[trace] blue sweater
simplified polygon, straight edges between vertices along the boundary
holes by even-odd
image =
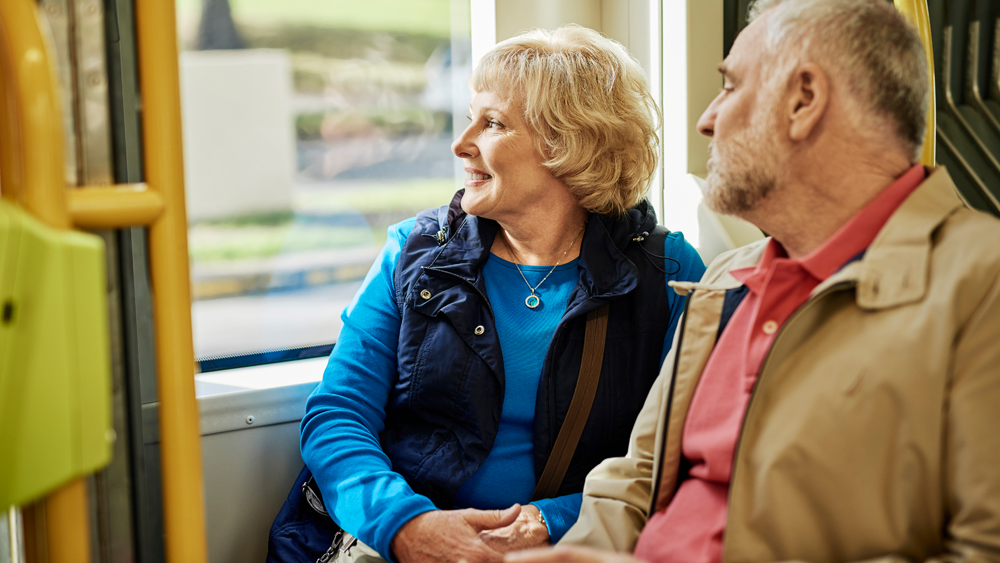
[[[322,489],[336,489],[337,506],[326,506],[344,529],[388,558],[390,542],[400,527],[415,516],[437,508],[428,498],[415,494],[400,474],[394,472],[379,444],[379,435],[384,428],[385,406],[396,377],[396,348],[399,335],[400,317],[394,297],[393,274],[402,247],[415,224],[412,219],[390,227],[386,244],[351,304],[342,315],[344,325],[320,385],[307,402],[307,411],[320,410],[337,413],[335,425],[303,423],[301,445],[303,454]],[[537,291],[543,305],[533,310],[523,306],[529,290],[514,265],[492,255],[484,268],[484,280],[495,315],[507,380],[499,431],[489,456],[477,473],[460,488],[456,497],[457,507],[500,508],[529,501],[535,485],[532,430],[537,389],[547,346],[563,313],[568,298],[578,279],[576,261],[558,267]],[[700,257],[678,232],[666,236],[664,255],[676,259],[681,266],[666,260],[667,280],[699,280],[705,269]],[[534,503],[545,517],[553,542],[558,541],[579,516],[580,493]],[[665,287],[672,313],[661,356],[666,356],[684,300]],[[521,267],[532,287],[542,279],[550,267]]]

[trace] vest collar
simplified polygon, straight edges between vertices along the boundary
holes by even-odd
[[[628,245],[638,242],[657,226],[655,213],[648,201],[644,200],[621,217],[617,218],[591,213],[582,241],[579,262],[580,279],[579,286],[585,294],[571,296],[568,314],[578,301],[594,299],[609,300],[633,290],[638,284],[638,268],[624,253]],[[461,201],[465,190],[460,190],[447,208],[441,208],[438,214],[438,226],[447,238],[429,267],[450,272],[459,276],[478,286],[482,268],[487,259],[500,226],[494,221],[470,215],[461,210]]]

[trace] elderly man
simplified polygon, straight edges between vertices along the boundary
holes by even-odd
[[[699,131],[713,139],[706,200],[712,208],[750,221],[773,237],[719,257],[700,283],[671,284],[690,297],[682,327],[634,429],[628,457],[607,460],[588,475],[580,520],[560,542],[602,548],[563,547],[508,556],[508,561],[620,561],[633,560],[693,563],[788,561],[1000,561],[1000,222],[964,207],[946,171],[913,164],[922,142],[929,96],[926,64],[918,36],[885,0],[763,0],[754,7],[751,21],[720,68],[726,85],[699,121]]]

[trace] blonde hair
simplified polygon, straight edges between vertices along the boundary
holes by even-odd
[[[575,25],[565,25],[553,31],[535,29],[499,43],[481,59],[470,80],[470,88],[476,92],[486,91],[508,96],[521,106],[525,120],[532,129],[536,147],[544,158],[543,165],[556,177],[563,181],[585,209],[599,214],[622,215],[645,197],[657,164],[659,111],[650,95],[647,80],[640,65],[622,45],[592,30]]]

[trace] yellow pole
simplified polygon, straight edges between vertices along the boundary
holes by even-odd
[[[19,202],[34,216],[48,226],[59,229],[69,229],[70,222],[66,207],[64,165],[64,142],[57,84],[49,55],[50,51],[40,31],[36,3],[31,0],[5,0],[0,3],[0,189],[4,197]],[[87,485],[83,478],[78,478],[50,494],[45,501],[45,532],[49,563],[90,562],[90,539]]]
[[[140,85],[143,107],[143,144],[146,180],[151,189],[162,193],[164,211],[150,227],[149,242],[156,337],[165,538],[167,561],[171,563],[205,563],[207,551],[206,545],[199,421],[194,384],[194,359],[191,326],[190,290],[179,92],[179,79],[175,7],[174,0],[135,0]]]
[[[930,85],[930,104],[927,116],[927,125],[920,159],[920,163],[926,166],[934,166],[936,162],[936,102],[933,48],[930,21],[926,0],[894,0],[894,4],[898,11],[904,15],[917,30],[923,43],[925,54],[927,59]]]
[[[78,227],[88,229],[102,229],[151,224],[162,212],[164,207],[162,194],[158,191],[148,189],[145,184],[113,186],[97,186],[74,190],[68,193],[68,207],[73,224]]]
[[[35,217],[47,225],[59,229],[69,228],[70,224],[65,204],[64,145],[61,116],[54,65],[50,64],[49,49],[40,31],[36,3],[29,0],[3,0],[0,4],[0,69],[0,86],[3,105],[0,112],[0,185],[5,197],[18,201]]]
[[[48,495],[45,502],[47,546],[49,563],[90,561],[91,549],[88,521],[89,517],[87,484],[82,477]]]

